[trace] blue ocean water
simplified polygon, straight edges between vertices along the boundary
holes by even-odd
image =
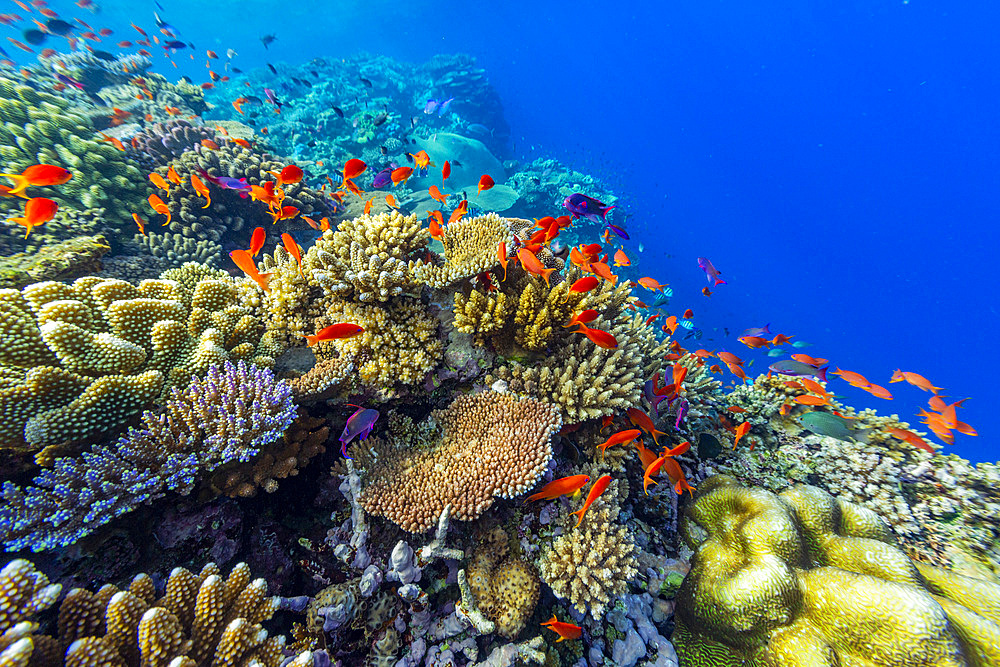
[[[922,2],[850,3],[635,3],[611,7],[607,3],[307,2],[284,4],[248,2],[178,2],[163,3],[163,16],[200,49],[236,49],[241,68],[368,52],[420,63],[438,52],[476,55],[500,94],[512,134],[512,156],[553,156],[607,181],[623,198],[615,215],[626,214],[632,238],[627,246],[641,272],[673,285],[676,307],[693,309],[707,349],[726,349],[754,361],[751,374],[769,361],[765,354],[749,352],[734,339],[744,328],[765,325],[813,345],[800,350],[862,374],[896,394],[891,404],[837,382],[836,389],[855,403],[911,419],[928,395],[911,386],[887,383],[894,368],[922,373],[954,399],[972,397],[959,415],[981,433],[977,439],[959,435],[951,450],[975,461],[997,459],[991,408],[1000,398],[992,375],[997,363],[996,250],[1000,236],[997,207],[998,100],[996,23],[1000,10],[984,1],[952,5]],[[127,36],[131,19],[149,24],[153,3],[102,3],[99,23]],[[699,293],[706,279],[695,263],[698,256],[710,257],[727,281],[709,299]],[[180,62],[179,72],[203,78],[202,62]],[[258,37],[271,32],[278,38],[265,50]]]

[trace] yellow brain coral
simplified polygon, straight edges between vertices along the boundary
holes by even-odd
[[[471,556],[466,571],[467,580],[477,606],[496,626],[496,631],[505,638],[514,639],[523,629],[528,619],[534,611],[540,592],[540,580],[534,567],[529,563],[508,553],[507,536],[502,530],[496,529],[498,534],[485,540]]]
[[[682,519],[682,535],[697,552],[677,597],[677,625],[673,640],[683,665],[781,664],[790,666],[843,665],[889,666],[904,665],[1000,665],[1000,585],[910,561],[897,546],[889,528],[876,514],[859,506],[836,499],[817,487],[797,486],[781,494],[741,487],[731,478],[718,475],[700,484],[697,499]]]
[[[446,409],[433,412],[431,417],[440,427],[441,437],[428,448],[419,449],[407,441],[387,442],[374,438],[370,445],[374,452],[373,459],[361,463],[365,466],[361,503],[368,512],[388,519],[408,532],[423,532],[434,525],[447,504],[453,506],[452,517],[465,521],[476,519],[493,504],[496,497],[511,498],[522,494],[533,486],[551,458],[551,438],[562,425],[555,408],[531,399],[518,399],[510,395],[489,391],[459,397]]]

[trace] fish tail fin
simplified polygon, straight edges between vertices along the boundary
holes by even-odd
[[[550,275],[557,270],[554,268],[550,269],[545,269],[541,272],[545,281],[547,286],[550,286]]]
[[[578,515],[578,520],[574,527],[578,527],[582,521],[586,508],[581,508],[581,509],[571,513],[571,516]]]
[[[272,275],[269,271],[268,273],[259,273],[259,284],[265,292],[270,292],[269,281]]]
[[[27,178],[20,174],[0,173],[0,177],[5,177],[11,180],[15,184],[6,194],[9,196],[18,196],[24,198],[28,198],[22,193],[30,184]]]
[[[305,335],[304,338],[306,339],[308,346],[312,346],[316,345],[319,341],[317,335]]]
[[[720,284],[726,284],[728,283],[717,276],[716,275],[715,280],[713,286],[717,286]]]
[[[829,366],[825,366],[817,370],[816,375],[821,381],[826,382],[828,381],[826,376]]]
[[[606,218],[607,212],[616,207],[615,205],[611,205],[604,208],[601,214],[602,218],[602,219]]]

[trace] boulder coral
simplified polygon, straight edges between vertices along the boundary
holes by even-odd
[[[835,498],[815,487],[799,485],[777,495],[761,489],[743,487],[727,476],[715,476],[700,484],[696,499],[682,519],[681,533],[695,551],[690,571],[678,591],[674,642],[683,665],[868,665],[872,667],[906,665],[1000,665],[1000,585],[909,560],[897,545],[887,524],[875,512]]]

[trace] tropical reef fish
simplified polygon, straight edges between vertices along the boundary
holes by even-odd
[[[72,174],[69,170],[53,165],[37,164],[28,167],[20,174],[0,173],[0,175],[12,181],[14,185],[6,194],[26,198],[22,193],[28,186],[47,186],[64,184],[72,178]]]
[[[698,265],[706,274],[708,281],[710,282],[714,281],[713,287],[717,286],[720,284],[727,284],[726,281],[720,278],[721,272],[717,270],[709,259],[704,257],[697,257]]]
[[[827,367],[818,368],[812,365],[793,360],[783,360],[772,364],[768,367],[770,371],[783,375],[797,377],[807,376],[808,377],[815,377],[826,383],[826,377]]]
[[[608,206],[596,199],[579,193],[575,193],[565,198],[563,203],[564,207],[572,213],[574,219],[582,217],[597,223],[603,223],[605,217],[608,211],[615,207],[614,205]]]
[[[816,434],[835,438],[844,441],[856,440],[864,442],[865,431],[858,431],[852,428],[849,420],[830,413],[819,411],[811,411],[799,417],[800,424],[807,430]]]
[[[571,495],[576,493],[591,481],[588,475],[575,475],[554,480],[541,488],[538,492],[527,497],[524,502],[553,499],[565,495]]]
[[[229,253],[231,258],[237,266],[249,277],[254,280],[263,291],[269,292],[269,279],[272,273],[260,273],[249,252],[242,249],[238,249]]]
[[[628,429],[630,430],[621,431],[612,435],[603,443],[598,446],[603,456],[608,449],[613,446],[623,444],[627,444],[640,437],[642,432],[640,429]]]
[[[348,458],[346,449],[348,444],[356,437],[360,440],[365,440],[371,432],[379,415],[378,410],[357,406],[352,406],[359,408],[348,419],[339,439],[341,443],[341,453],[344,457]]]
[[[39,226],[52,219],[59,208],[57,203],[50,199],[42,197],[30,198],[25,204],[24,215],[12,218],[8,221],[24,226],[26,228],[25,237],[26,238],[34,226]]]
[[[603,475],[593,484],[582,508],[570,515],[578,515],[578,520],[574,527],[579,526],[583,519],[587,511],[595,500],[608,488],[612,479],[610,475]]]
[[[495,184],[494,180],[487,174],[483,174],[479,180],[478,187],[478,193],[481,193],[482,191],[491,189]]]
[[[259,38],[265,49],[268,49],[269,45],[274,42],[278,38],[273,34],[266,34]]]
[[[257,256],[264,245],[266,237],[266,230],[262,227],[258,227],[253,230],[251,238],[250,247],[248,251],[253,257]]]
[[[558,643],[568,639],[574,640],[579,638],[582,633],[582,628],[571,623],[561,622],[558,621],[554,613],[552,617],[549,621],[540,624],[544,627],[557,633],[560,637],[555,641]]]
[[[312,346],[320,342],[350,338],[363,333],[364,329],[356,324],[350,323],[338,323],[326,327],[322,329],[314,335],[306,335],[305,337],[309,346]]]
[[[936,394],[944,389],[941,387],[935,387],[931,382],[921,375],[913,372],[906,372],[896,369],[893,374],[890,383],[900,382],[905,380],[906,382],[923,390]]]

